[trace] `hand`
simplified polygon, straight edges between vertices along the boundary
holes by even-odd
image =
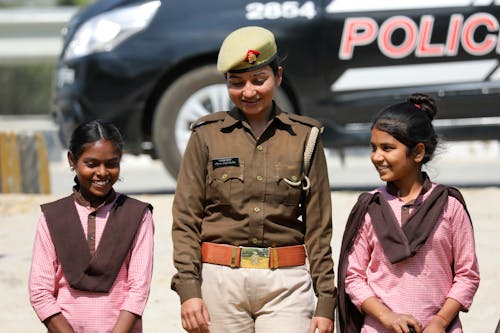
[[[333,320],[323,317],[313,317],[311,321],[311,323],[309,333],[315,333],[317,328],[317,333],[333,333],[334,331],[334,324]]]
[[[381,319],[381,323],[387,328],[391,330],[396,333],[410,333],[410,327],[413,327],[413,332],[418,333],[422,332],[420,324],[413,316],[406,314],[401,314],[390,311],[384,315]]]
[[[201,298],[192,298],[183,302],[181,306],[181,313],[182,325],[185,330],[191,333],[209,333],[210,331],[208,327],[210,324],[210,317],[207,309],[205,304]]]

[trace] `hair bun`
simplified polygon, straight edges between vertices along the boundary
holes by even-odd
[[[435,117],[437,113],[437,107],[434,99],[428,95],[420,93],[415,93],[408,96],[407,101],[412,104],[419,109],[423,110],[432,121]]]

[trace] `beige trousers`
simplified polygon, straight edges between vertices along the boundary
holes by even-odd
[[[202,270],[202,293],[204,301],[208,308],[211,320],[210,333],[230,333],[246,333],[255,332],[259,333],[272,332],[303,333],[308,332],[316,301],[309,272],[306,265],[302,266],[283,268],[274,270],[268,269],[232,268],[225,266],[204,263]]]

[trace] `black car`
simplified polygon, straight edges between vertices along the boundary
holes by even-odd
[[[384,106],[403,99],[412,92],[429,93],[437,99],[440,109],[435,125],[447,140],[500,139],[500,37],[500,8],[493,1],[433,0],[414,1],[372,0],[244,1],[240,0],[194,1],[155,0],[151,1],[123,0],[99,0],[75,15],[64,30],[64,47],[58,62],[54,98],[54,116],[61,129],[63,143],[78,123],[94,118],[108,118],[122,130],[128,153],[148,153],[161,159],[171,174],[176,175],[190,132],[190,124],[197,118],[211,112],[230,109],[230,103],[222,76],[215,68],[217,53],[223,39],[228,33],[241,26],[256,25],[265,27],[274,32],[285,69],[283,83],[277,101],[287,111],[316,118],[325,125],[324,142],[326,147],[337,148],[369,144],[368,125],[376,112]]]

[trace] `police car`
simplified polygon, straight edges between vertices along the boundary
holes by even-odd
[[[318,119],[326,126],[323,138],[326,147],[337,148],[368,144],[370,123],[375,113],[383,107],[403,99],[412,92],[429,93],[437,99],[440,110],[435,125],[446,140],[500,139],[500,127],[500,8],[497,0],[407,0],[331,0],[263,1],[224,0],[216,1],[174,1],[100,0],[75,14],[64,30],[64,46],[57,65],[53,113],[61,131],[62,141],[66,143],[70,133],[78,123],[94,118],[108,119],[116,124],[123,133],[128,153],[147,153],[160,158],[173,176],[177,174],[183,152],[190,134],[190,124],[199,117],[211,112],[230,109],[230,105],[222,75],[215,68],[217,53],[223,39],[230,32],[242,26],[257,25],[265,27],[274,32],[285,70],[283,83],[278,93],[278,103],[289,112],[305,115]]]

